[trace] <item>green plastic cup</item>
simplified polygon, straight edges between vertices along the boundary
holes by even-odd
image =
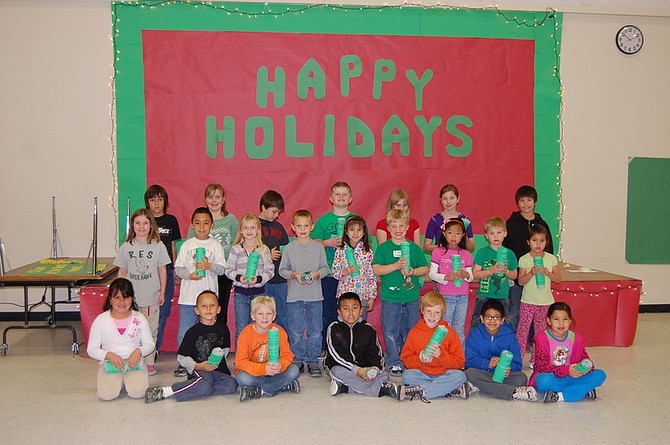
[[[196,262],[200,262],[204,261],[205,257],[205,248],[201,247],[197,247],[195,250],[195,260]],[[200,277],[205,277],[206,275],[206,270],[202,269],[197,269],[196,271],[196,275]]]
[[[449,330],[443,325],[438,325],[430,338],[428,343],[422,352],[426,356],[430,355],[430,350],[435,346],[439,346],[444,340]]]
[[[452,272],[457,273],[455,272],[459,272],[462,269],[461,264],[461,257],[459,254],[456,254],[452,255]],[[453,281],[453,283],[456,287],[460,287],[463,283],[463,279],[459,277],[459,279]]]
[[[345,255],[347,260],[348,266],[354,266],[355,268],[351,275],[352,277],[356,277],[360,276],[359,268],[355,258],[354,251],[351,247],[347,246],[345,246]]]
[[[500,355],[498,363],[494,371],[492,379],[498,383],[502,383],[505,377],[504,375],[506,370],[510,365],[513,359],[513,354],[507,350],[503,350]]]
[[[537,288],[544,288],[545,286],[545,275],[543,274],[536,274],[535,277]],[[543,259],[542,257],[533,257],[533,265],[537,267],[544,268],[544,264]]]
[[[268,361],[271,363],[275,363],[279,362],[279,330],[275,327],[271,327],[268,331]]]
[[[208,358],[208,364],[213,365],[218,367],[224,357],[224,350],[219,347],[215,347],[211,352]]]
[[[400,244],[401,256],[401,257],[407,261],[407,265],[405,268],[405,272],[409,272],[410,268],[411,253],[410,244],[409,242],[405,241]]]
[[[256,252],[251,252],[249,255],[247,266],[245,273],[245,277],[247,281],[251,281],[256,275],[257,270],[260,257],[260,254]]]

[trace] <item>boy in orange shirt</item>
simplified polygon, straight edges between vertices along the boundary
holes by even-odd
[[[276,316],[276,306],[273,298],[266,296],[258,296],[251,301],[251,317],[253,322],[243,329],[238,340],[235,359],[236,379],[240,387],[240,401],[260,398],[262,396],[272,397],[281,392],[300,392],[300,385],[298,379],[300,372],[297,366],[292,364],[294,356],[290,349],[287,335],[283,328],[273,322]],[[268,332],[272,326],[279,330],[279,361],[275,363],[269,362],[268,343]]]
[[[400,357],[407,369],[403,374],[402,379],[404,384],[419,388],[414,395],[420,396],[421,400],[427,403],[432,399],[445,396],[450,397],[454,396],[467,399],[471,390],[465,374],[462,370],[465,363],[465,358],[460,340],[454,329],[450,326],[442,318],[446,308],[445,300],[439,293],[432,291],[423,296],[420,306],[422,317],[409,333]],[[441,344],[426,351],[426,346],[439,324],[449,329]]]

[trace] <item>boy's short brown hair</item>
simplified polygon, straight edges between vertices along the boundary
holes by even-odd
[[[350,186],[347,182],[343,181],[337,181],[339,182],[335,182],[331,187],[331,195],[336,188],[341,187],[345,188],[350,192],[348,193],[352,194],[352,190]]]
[[[312,223],[313,219],[312,215],[309,211],[304,209],[300,209],[293,214],[292,219],[292,224],[294,223],[297,218],[303,217],[309,219],[310,223]]]
[[[484,229],[484,232],[487,233],[491,228],[496,227],[500,228],[506,231],[506,224],[505,220],[499,217],[491,217],[486,221]]]
[[[441,306],[443,315],[446,311],[446,303],[444,297],[437,292],[433,291],[430,291],[423,296],[420,303],[420,310],[422,314],[426,307]]]

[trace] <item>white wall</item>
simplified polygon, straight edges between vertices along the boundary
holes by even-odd
[[[114,188],[110,139],[112,130],[110,77],[112,72],[111,19],[109,2],[102,0],[0,0],[0,183],[0,237],[4,242],[13,268],[51,255],[51,197],[56,195],[61,255],[86,256],[92,237],[92,197],[99,197],[99,255],[114,257],[116,242],[115,211],[109,205]],[[564,260],[642,279],[645,283],[643,304],[669,304],[670,298],[664,282],[670,266],[636,266],[626,264],[624,257],[627,161],[629,156],[669,156],[670,91],[665,73],[670,72],[670,1],[569,0],[552,4],[565,13],[562,49],[562,76],[565,88],[565,158],[563,180],[564,227],[562,256]],[[614,47],[614,34],[623,24],[636,23],[645,33],[645,48],[636,56],[624,56]],[[546,3],[497,1],[500,8],[545,10]],[[19,289],[0,289],[0,302],[22,301]],[[474,1],[469,6],[485,6],[491,3]],[[0,304],[1,312],[18,310]],[[655,228],[640,226],[652,236]],[[368,4],[382,4],[388,2],[372,0]]]

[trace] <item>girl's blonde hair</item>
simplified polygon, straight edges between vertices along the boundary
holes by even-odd
[[[222,197],[223,201],[221,208],[221,213],[224,217],[228,215],[226,208],[226,202],[225,200],[226,196],[225,191],[221,185],[217,183],[212,183],[207,186],[204,193],[205,203],[207,198],[212,192],[217,191],[221,192]]]
[[[256,224],[258,231],[256,236],[255,241],[260,250],[262,251],[263,244],[261,235],[262,231],[261,223],[260,219],[256,216],[252,214],[245,214],[239,221],[238,232],[234,244],[243,244],[244,238],[242,232],[243,225],[246,223],[252,222]]]
[[[127,236],[125,241],[133,245],[133,240],[135,239],[136,235],[134,228],[134,222],[137,217],[141,216],[145,216],[150,222],[150,229],[147,240],[147,243],[151,244],[153,240],[154,241],[159,242],[160,238],[158,231],[158,227],[155,219],[149,210],[145,208],[140,208],[135,211],[132,215],[130,221],[130,225]]]
[[[405,191],[401,189],[397,189],[391,193],[388,199],[387,204],[387,213],[394,209],[395,205],[400,201],[404,199],[407,204],[408,208],[407,212],[409,213],[410,201],[408,195]]]

